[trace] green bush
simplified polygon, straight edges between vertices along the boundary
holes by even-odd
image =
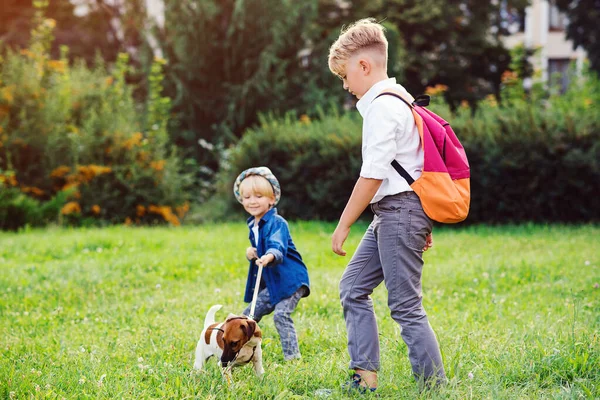
[[[361,165],[360,144],[360,122],[356,115],[347,113],[342,115],[333,112],[327,116],[323,115],[319,120],[312,122],[306,115],[297,121],[292,113],[279,120],[269,116],[262,117],[260,128],[248,130],[238,144],[229,154],[226,165],[219,174],[218,201],[228,203],[238,215],[243,209],[238,205],[233,197],[232,188],[235,177],[243,170],[253,166],[264,165],[269,167],[280,181],[282,192],[282,197],[277,209],[284,215],[292,218],[315,219],[332,219],[338,216],[350,194]]]
[[[65,222],[76,223],[86,218],[114,222],[141,223],[165,221],[177,225],[187,209],[187,175],[181,173],[181,163],[175,151],[169,149],[166,127],[169,115],[170,100],[161,96],[163,62],[156,60],[149,74],[148,96],[144,104],[137,103],[132,95],[133,87],[125,82],[128,69],[128,56],[122,55],[109,73],[101,62],[91,69],[81,62],[69,66],[66,49],[62,49],[62,58],[55,60],[50,57],[49,50],[54,23],[39,16],[39,22],[32,35],[32,45],[18,52],[9,50],[4,58],[0,58],[0,171],[11,172],[12,187],[44,204],[52,199],[63,199],[62,215],[69,215]],[[19,225],[16,213],[15,220],[9,224],[13,227]],[[69,196],[55,196],[64,191],[70,192]],[[34,204],[27,199],[22,204]]]
[[[482,102],[475,113],[465,104],[454,114],[439,100],[434,101],[430,108],[449,120],[466,150],[471,168],[472,203],[467,222],[499,222],[546,221],[579,222],[600,220],[600,205],[597,195],[600,191],[600,115],[596,112],[600,99],[600,84],[594,76],[584,75],[573,82],[568,92],[562,95],[553,94],[540,98],[533,94],[525,95],[518,81],[505,80],[502,106],[493,97]],[[249,130],[230,155],[229,165],[220,172],[220,197],[233,206],[231,187],[237,173],[250,166],[263,165],[269,166],[282,183],[282,199],[278,210],[288,218],[333,220],[339,217],[351,192],[361,166],[361,121],[356,112],[342,115],[331,113],[317,121],[265,118],[260,128]]]
[[[20,189],[8,186],[0,182],[0,230],[16,230],[24,226],[43,226],[58,219],[62,207],[65,202],[66,192],[61,192],[49,201],[41,202],[23,193]]]

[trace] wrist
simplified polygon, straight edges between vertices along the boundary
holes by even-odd
[[[276,259],[274,254],[272,253],[268,253],[263,256],[263,259],[266,264],[268,264],[273,263],[275,260]]]
[[[340,220],[336,228],[336,230],[350,230],[352,224],[349,224],[341,220]]]

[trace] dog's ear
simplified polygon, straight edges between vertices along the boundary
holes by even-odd
[[[250,319],[247,321],[247,325],[242,325],[242,329],[249,341],[255,333],[257,325],[255,321]]]

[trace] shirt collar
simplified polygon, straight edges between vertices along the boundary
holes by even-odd
[[[263,225],[265,223],[274,216],[277,215],[277,208],[273,207],[263,216],[259,222],[259,225]],[[254,216],[250,216],[247,220],[247,224],[251,229],[254,225],[254,221],[255,217]]]
[[[396,84],[396,78],[389,78],[378,82],[373,85],[362,97],[356,104],[357,109],[363,118],[364,118],[365,113],[372,101],[376,98],[379,93],[385,89],[390,88]]]

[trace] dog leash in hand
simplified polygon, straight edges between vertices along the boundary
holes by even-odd
[[[258,269],[257,278],[255,284],[254,292],[252,301],[249,315],[248,317],[253,320],[254,320],[255,312],[255,308],[259,290],[260,286],[261,279],[263,267],[262,265],[259,265]]]

